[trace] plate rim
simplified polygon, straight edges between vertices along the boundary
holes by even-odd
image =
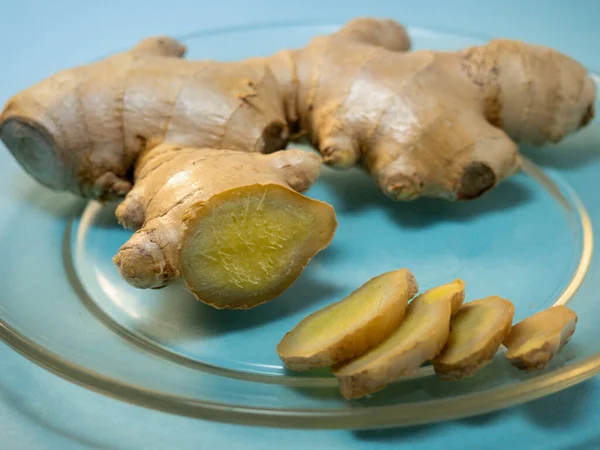
[[[66,380],[90,390],[124,402],[164,412],[195,418],[227,423],[284,428],[338,429],[402,427],[432,423],[486,413],[502,409],[542,397],[562,390],[584,381],[600,372],[600,353],[592,355],[573,365],[560,368],[539,377],[490,390],[483,401],[480,393],[465,394],[448,399],[404,403],[400,405],[376,406],[368,408],[370,414],[364,414],[364,408],[330,409],[325,412],[317,409],[287,410],[260,407],[234,406],[206,401],[194,401],[184,397],[161,393],[122,382],[86,369],[42,348],[10,326],[0,320],[0,338],[16,351],[34,363]]]

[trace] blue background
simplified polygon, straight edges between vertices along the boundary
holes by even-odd
[[[592,449],[600,447],[600,379],[595,379],[549,397],[498,413],[442,424],[403,429],[374,431],[313,431],[252,428],[199,421],[147,410],[104,397],[73,385],[41,369],[0,343],[0,449],[145,449],[284,448],[288,449],[325,448],[457,448],[464,449],[499,448]],[[203,29],[257,22],[319,18],[341,20],[362,15],[388,16],[408,24],[520,39],[551,46],[576,58],[589,67],[600,69],[600,52],[597,47],[600,21],[600,2],[591,1],[436,1],[432,0],[390,1],[241,1],[215,2],[134,0],[92,2],[80,1],[45,2],[2,0],[0,4],[0,104],[15,92],[62,68],[84,63],[93,58],[123,49],[144,36],[156,34],[182,35]],[[13,162],[1,172],[17,169]]]

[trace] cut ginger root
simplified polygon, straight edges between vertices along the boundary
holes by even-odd
[[[181,276],[188,289],[200,300],[217,308],[248,309],[270,300],[285,290],[299,275],[312,257],[330,243],[336,227],[335,213],[330,205],[306,197],[297,192],[306,190],[319,175],[320,163],[317,154],[293,150],[266,155],[233,151],[191,148],[171,145],[160,145],[141,154],[136,164],[135,185],[117,209],[117,217],[124,226],[138,230],[121,248],[114,259],[124,279],[138,288],[160,288]]]
[[[464,299],[464,284],[461,279],[454,282],[434,288],[420,295],[409,304],[405,317],[396,330],[384,341],[373,349],[350,361],[341,363],[333,368],[335,375],[338,379],[341,393],[347,399],[358,398],[381,390],[391,382],[401,377],[414,375],[423,363],[434,358],[446,344],[450,330],[450,322],[453,312],[459,310]]]
[[[550,360],[568,343],[576,328],[577,316],[572,310],[562,305],[549,308],[525,319],[513,326],[509,334],[504,341],[507,351],[505,355],[509,362],[521,370],[530,371],[540,370],[546,367]]]
[[[510,331],[514,312],[514,305],[508,300],[495,296],[474,301],[464,304],[453,318],[451,322],[451,331],[447,343],[438,356],[432,361],[435,372],[441,378],[447,380],[459,380],[473,375],[481,368],[489,363]]]
[[[332,365],[364,353],[388,337],[399,325],[404,317],[408,302],[418,291],[417,283],[412,273],[405,268],[380,275],[372,279],[344,299],[312,314],[301,321],[296,327],[286,334],[277,347],[277,351],[281,359],[289,369],[297,371],[309,370],[314,368]]]

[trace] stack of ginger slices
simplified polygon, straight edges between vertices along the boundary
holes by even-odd
[[[380,275],[372,279],[344,299],[312,314],[304,319],[282,339],[276,349],[287,369],[302,371],[323,367],[331,367],[339,382],[341,394],[348,399],[359,398],[383,389],[391,382],[403,377],[415,375],[423,364],[430,361],[437,375],[443,380],[458,380],[471,376],[491,361],[502,344],[507,347],[505,355],[510,363],[523,370],[530,371],[543,369],[556,354],[567,344],[575,330],[577,315],[566,306],[555,306],[527,318],[513,326],[514,305],[508,300],[495,296],[464,303],[465,285],[461,279],[432,289],[413,298],[418,293],[418,285],[412,273],[405,268]]]

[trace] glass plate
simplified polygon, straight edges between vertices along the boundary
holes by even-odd
[[[410,203],[393,203],[377,191],[371,179],[359,170],[343,173],[327,170],[308,195],[334,204],[340,224],[332,245],[314,259],[298,281],[276,300],[249,311],[218,311],[198,302],[177,285],[158,291],[138,291],[121,280],[111,258],[130,233],[117,226],[113,206],[89,203],[42,189],[17,169],[0,194],[0,248],[4,256],[1,263],[0,338],[37,363],[74,382],[122,400],[178,414],[228,422],[258,425],[318,428],[359,428],[411,425],[471,415],[509,406],[566,388],[600,371],[600,333],[591,318],[600,313],[591,287],[577,293],[592,262],[592,228],[589,216],[570,179],[580,180],[575,163],[593,154],[600,139],[596,123],[555,147],[526,152],[544,165],[544,170],[526,158],[523,171],[482,198],[468,203],[421,200]],[[328,370],[297,374],[285,371],[274,350],[281,337],[304,316],[344,296],[373,276],[398,267],[410,267],[423,290],[459,277],[466,281],[468,300],[491,295],[502,295],[516,303],[515,321],[555,304],[568,302],[581,319],[571,344],[542,372],[527,375],[512,368],[501,355],[473,378],[457,382],[440,382],[427,366],[415,377],[403,379],[371,397],[349,402],[340,397],[335,379]],[[186,37],[190,58],[234,59],[272,53],[282,48],[303,46],[313,36],[333,31],[339,24],[310,22],[252,26],[208,32]],[[416,48],[455,49],[481,43],[480,38],[410,27]]]

